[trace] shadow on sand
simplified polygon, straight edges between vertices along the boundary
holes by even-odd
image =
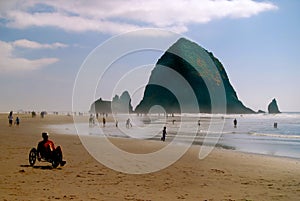
[[[60,170],[62,168],[54,168],[50,165],[44,166],[36,166],[24,165],[20,165],[20,167],[32,167],[32,168],[45,170],[58,169]]]

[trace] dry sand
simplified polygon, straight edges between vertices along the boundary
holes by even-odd
[[[67,135],[60,135],[56,133],[51,133],[51,138],[57,145],[62,145],[64,156],[67,161],[66,166],[52,170],[50,163],[36,163],[35,167],[30,167],[28,163],[28,154],[30,149],[35,146],[41,138],[41,133],[47,124],[68,123],[72,122],[72,118],[67,116],[61,116],[47,115],[43,120],[39,117],[33,118],[28,115],[20,115],[21,123],[19,127],[8,127],[7,114],[1,114],[0,119],[1,150],[0,155],[1,164],[0,195],[0,200],[125,200],[229,200],[300,200],[300,161],[291,159],[241,153],[229,150],[216,149],[207,157],[203,160],[198,159],[199,146],[194,146],[178,161],[169,167],[154,173],[138,175],[133,175],[117,172],[104,166],[91,157],[85,149],[77,136]],[[114,143],[123,149],[136,153],[147,152],[162,147],[164,142],[123,139],[113,139]]]

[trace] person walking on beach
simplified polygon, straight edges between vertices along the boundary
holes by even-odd
[[[237,120],[235,118],[233,122],[234,124],[234,128],[237,128]]]
[[[89,127],[91,127],[95,125],[95,120],[93,114],[90,114],[89,121]]]
[[[132,125],[129,118],[128,118],[126,122],[126,128],[128,128],[132,127]]]
[[[106,121],[105,117],[103,117],[103,127],[105,127]]]
[[[9,116],[8,114],[9,123],[9,127],[11,127],[13,123],[13,111],[10,111]]]
[[[15,124],[15,125],[19,126],[20,122],[20,121],[19,117],[16,117]]]
[[[164,126],[162,133],[161,141],[165,141],[166,136],[167,132],[166,131],[166,127]]]

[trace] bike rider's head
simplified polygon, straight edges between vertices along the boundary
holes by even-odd
[[[42,134],[42,138],[45,140],[48,140],[49,134],[47,132],[43,132]]]

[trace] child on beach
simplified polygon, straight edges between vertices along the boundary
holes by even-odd
[[[20,122],[20,120],[18,116],[15,121],[15,125],[19,126]]]

